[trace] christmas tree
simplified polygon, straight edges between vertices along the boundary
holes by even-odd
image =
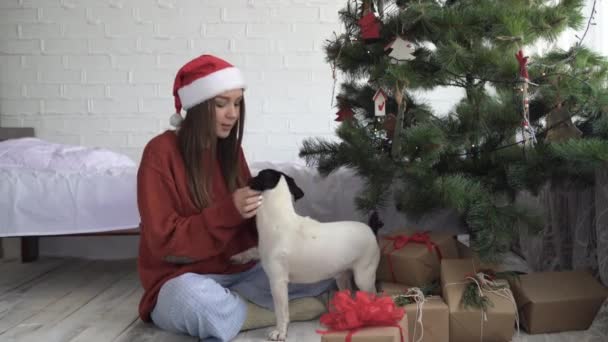
[[[607,60],[582,44],[584,36],[568,50],[553,49],[538,56],[528,56],[526,52],[539,42],[551,42],[568,29],[586,30],[594,19],[583,14],[584,0],[545,1],[541,0],[447,0],[347,1],[339,14],[346,30],[327,41],[325,48],[328,63],[345,78],[334,97],[338,124],[336,140],[315,138],[305,140],[299,155],[325,175],[341,167],[353,168],[366,182],[356,200],[357,209],[377,220],[377,210],[392,201],[398,210],[415,219],[438,209],[452,208],[458,212],[469,231],[473,248],[484,260],[494,259],[510,248],[519,226],[542,227],[541,214],[518,206],[515,200],[518,192],[526,190],[536,195],[547,182],[559,183],[565,179],[593,183],[594,170],[608,159],[608,123]],[[465,96],[445,115],[435,114],[429,105],[416,100],[413,91],[426,91],[445,86],[463,88]]]

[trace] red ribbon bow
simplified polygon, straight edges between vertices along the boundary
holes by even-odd
[[[515,55],[518,61],[520,68],[520,76],[526,79],[529,79],[529,76],[527,68],[528,57],[524,57],[523,53],[524,52],[520,49],[516,55]]]
[[[396,278],[394,272],[391,255],[395,251],[403,248],[410,243],[425,244],[431,253],[434,249],[440,261],[442,259],[442,255],[439,248],[431,239],[428,232],[417,232],[410,236],[404,235],[399,235],[391,237],[385,237],[386,241],[387,240],[393,241],[393,249],[389,253],[388,262],[392,277],[393,282],[396,282]],[[390,245],[391,244],[386,244],[385,248]],[[384,254],[384,248],[383,251]]]
[[[320,334],[326,334],[344,331],[348,331],[346,338],[346,342],[352,342],[352,335],[362,328],[386,326],[399,328],[401,338],[401,342],[404,341],[402,328],[398,323],[403,317],[405,313],[404,309],[397,307],[391,297],[387,296],[376,296],[367,292],[357,291],[353,300],[349,290],[344,290],[336,293],[330,304],[329,312],[324,314],[320,318],[320,323],[330,329],[325,331],[316,330]]]

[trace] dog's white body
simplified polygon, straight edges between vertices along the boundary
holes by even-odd
[[[262,203],[255,215],[259,238],[258,250],[261,263],[269,278],[278,326],[268,337],[273,340],[285,340],[289,323],[288,300],[288,283],[313,283],[323,280],[336,278],[339,289],[347,288],[352,273],[357,287],[361,290],[375,293],[375,276],[380,257],[380,253],[377,241],[370,227],[360,222],[350,221],[323,223],[297,214],[293,205],[293,199],[283,175],[274,189],[264,190]]]

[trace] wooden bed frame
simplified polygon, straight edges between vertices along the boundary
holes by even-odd
[[[32,262],[37,260],[39,255],[39,240],[40,236],[20,236],[21,258],[21,262]],[[26,137],[35,137],[35,133],[34,128],[28,127],[0,127],[0,141]],[[45,235],[42,237],[76,236],[105,236],[128,235],[139,235],[139,228],[132,228],[123,230],[104,232],[71,234],[49,235]],[[1,237],[0,240],[0,257],[2,257],[2,250]]]

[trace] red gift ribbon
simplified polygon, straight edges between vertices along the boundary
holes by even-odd
[[[391,237],[384,237],[385,240],[393,241],[393,249],[388,254],[388,261],[393,283],[396,282],[396,279],[392,262],[392,253],[398,250],[403,248],[410,243],[425,244],[431,253],[434,249],[440,261],[442,259],[442,255],[439,248],[431,239],[428,232],[417,232],[410,236],[404,235],[399,235]],[[389,243],[383,248],[382,252],[385,253],[384,249],[391,244]]]
[[[385,296],[376,296],[367,292],[361,291],[357,291],[353,300],[349,290],[344,290],[336,293],[330,304],[329,312],[324,314],[320,318],[320,323],[330,328],[324,331],[319,330],[315,331],[320,334],[326,334],[347,331],[346,342],[351,342],[354,334],[362,328],[369,327],[399,327],[401,342],[404,342],[402,327],[398,323],[403,317],[405,313],[405,309],[397,307],[391,297]]]

